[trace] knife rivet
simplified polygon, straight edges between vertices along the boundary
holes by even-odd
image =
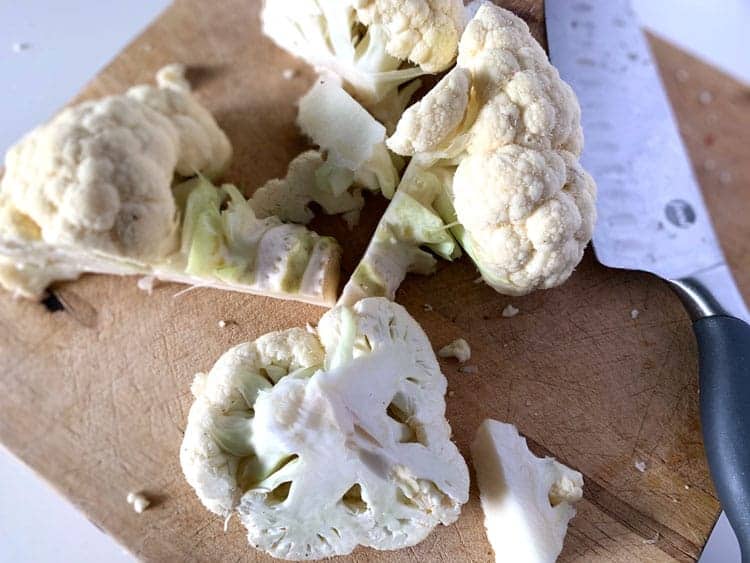
[[[692,206],[686,201],[680,199],[676,199],[669,202],[665,207],[665,215],[669,222],[680,228],[687,228],[696,222],[696,214]]]

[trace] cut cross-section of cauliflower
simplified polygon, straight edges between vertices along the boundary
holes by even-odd
[[[472,461],[475,468],[488,538],[493,548],[497,561],[511,561],[521,563],[553,563],[561,551],[569,522],[575,514],[574,504],[582,498],[583,479],[581,474],[550,458],[537,458],[528,448],[526,441],[513,425],[491,420],[484,420],[472,445]]]
[[[278,218],[258,218],[234,186],[214,187],[207,179],[224,171],[231,157],[231,144],[212,116],[188,90],[182,65],[171,65],[158,73],[159,86],[136,86],[127,93],[73,106],[24,137],[6,156],[6,171],[0,186],[0,284],[18,295],[37,298],[53,281],[74,279],[86,272],[147,275],[166,280],[301,300],[331,305],[337,289],[339,250],[334,240],[318,236],[299,225],[282,225]],[[198,174],[199,178],[181,183],[182,178]]]
[[[466,252],[472,257],[486,282],[503,294],[518,295],[559,285],[571,275],[591,237],[595,220],[595,184],[578,162],[583,143],[579,107],[572,89],[562,81],[523,21],[508,11],[487,2],[481,5],[461,36],[457,65],[420,101],[407,109],[386,145],[396,153],[412,157],[412,166],[430,172],[441,169],[444,182],[441,214]]]
[[[198,374],[192,387],[196,400],[190,412],[180,457],[184,473],[207,508],[225,517],[236,511],[247,530],[250,544],[277,557],[287,559],[314,559],[350,553],[358,544],[379,549],[395,549],[420,543],[438,523],[449,524],[457,519],[462,504],[467,501],[469,479],[465,462],[450,439],[450,428],[444,417],[446,383],[425,333],[402,307],[379,297],[362,300],[352,308],[338,307],[323,315],[316,333],[300,329],[273,333],[229,350],[207,375]]]
[[[399,87],[425,73],[436,73],[446,69],[455,59],[458,40],[465,23],[464,5],[461,0],[298,0],[290,2],[278,0],[265,0],[262,14],[263,30],[277,45],[322,71],[338,76],[351,93],[387,125],[396,121],[415,89],[412,85],[404,86],[399,93]]]

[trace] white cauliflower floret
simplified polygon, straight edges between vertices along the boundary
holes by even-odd
[[[471,358],[471,350],[470,346],[466,340],[462,338],[458,338],[440,349],[438,352],[438,356],[442,358],[455,358],[460,363],[464,363]]]
[[[405,99],[398,100],[399,86],[425,73],[437,73],[447,68],[455,59],[458,40],[465,23],[463,3],[459,0],[297,0],[290,2],[266,0],[262,11],[263,31],[284,50],[303,59],[319,70],[334,74],[342,79],[346,88],[370,110],[383,115],[382,120],[387,121],[398,117],[413,93],[413,88]]]
[[[198,375],[193,387],[197,402],[192,406],[180,457],[185,475],[207,508],[225,517],[235,510],[248,530],[248,542],[276,557],[287,559],[314,559],[350,553],[358,544],[386,550],[411,546],[424,539],[437,524],[454,522],[468,497],[469,478],[465,463],[450,438],[450,429],[444,417],[446,383],[424,332],[403,308],[384,299],[361,300],[354,308],[339,307],[323,315],[316,335],[301,328],[272,334],[228,351],[207,376]]]
[[[466,28],[460,42],[456,67],[424,98],[405,112],[387,144],[397,154],[412,156],[414,165],[426,170],[441,169],[446,180],[441,214],[447,223],[456,223],[451,230],[477,265],[485,281],[502,293],[518,295],[564,283],[579,262],[592,234],[595,217],[595,183],[578,163],[583,141],[578,103],[570,87],[563,82],[524,22],[509,12],[484,2]]]
[[[471,449],[482,506],[485,516],[485,527],[497,561],[511,561],[519,563],[553,563],[561,552],[569,521],[576,515],[575,505],[583,496],[583,478],[580,473],[550,458],[537,458],[528,448],[526,441],[513,425],[486,419],[479,428]]]
[[[159,87],[137,86],[126,94],[83,103],[64,110],[51,121],[28,134],[6,154],[6,172],[0,185],[0,285],[28,298],[38,297],[53,281],[74,279],[86,272],[150,275],[162,279],[327,304],[333,303],[338,281],[339,249],[335,242],[297,225],[282,225],[278,218],[257,218],[235,186],[214,187],[206,178],[224,171],[231,156],[231,144],[208,111],[201,106],[187,88],[182,65],[171,65],[159,72]],[[197,175],[201,178],[174,185],[180,177]]]
[[[319,204],[325,214],[334,215],[341,214],[350,226],[354,226],[358,220],[360,212],[364,205],[364,200],[359,189],[350,189],[350,176],[345,177],[343,191],[334,190],[332,185],[336,185],[336,179],[332,180],[325,166],[326,162],[318,151],[309,150],[299,155],[290,162],[286,176],[282,179],[272,179],[255,191],[250,199],[250,203],[259,218],[275,216],[285,221],[301,224],[307,224],[313,219],[314,213],[308,206],[312,203]]]

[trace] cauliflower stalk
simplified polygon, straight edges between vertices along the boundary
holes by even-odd
[[[488,538],[496,555],[496,561],[511,561],[521,563],[553,563],[561,552],[569,521],[576,515],[574,504],[582,498],[583,479],[581,474],[550,458],[539,459],[529,451],[526,441],[513,425],[486,419],[481,425],[471,449],[480,495]]]
[[[578,163],[583,141],[578,103],[571,88],[563,82],[524,22],[506,10],[485,1],[468,24],[459,43],[457,65],[423,99],[406,110],[386,145],[397,154],[412,157],[412,174],[433,174],[443,179],[439,213],[479,269],[485,281],[501,293],[517,295],[562,284],[578,264],[591,237],[595,220],[595,183]]]
[[[319,70],[339,77],[348,91],[384,122],[395,122],[418,85],[410,84],[399,90],[401,86],[426,73],[436,73],[448,68],[455,58],[457,42],[465,23],[463,1],[455,0],[296,0],[290,2],[266,0],[261,14],[264,33],[278,45],[293,55],[301,58]]]
[[[338,278],[339,249],[334,241],[319,236],[299,226],[283,225],[278,218],[259,219],[234,186],[214,187],[207,178],[216,177],[226,168],[231,157],[231,144],[208,111],[191,95],[181,65],[170,65],[157,74],[158,87],[145,85],[132,88],[126,94],[87,102],[65,109],[51,121],[28,134],[7,153],[5,174],[0,185],[0,284],[19,295],[38,298],[53,281],[74,279],[86,272],[147,275],[162,279],[329,304],[334,300]],[[183,178],[198,174],[198,178],[182,183]]]
[[[317,332],[295,329],[265,335],[253,342],[235,347],[222,356],[208,375],[198,374],[193,385],[194,400],[179,457],[186,477],[208,509],[224,517],[236,512],[247,529],[250,545],[283,559],[314,559],[350,553],[358,544],[379,549],[395,549],[418,544],[438,523],[449,524],[457,519],[461,505],[468,500],[468,468],[450,438],[450,428],[444,417],[446,383],[425,333],[401,306],[380,298],[368,298],[351,307],[336,307],[321,318]]]

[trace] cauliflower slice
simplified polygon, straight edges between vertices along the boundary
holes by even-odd
[[[563,82],[524,22],[506,10],[487,2],[481,5],[461,36],[457,65],[424,98],[406,111],[386,145],[397,154],[413,157],[413,161],[427,171],[442,170],[445,181],[442,215],[446,222],[453,223],[452,232],[477,265],[485,281],[501,293],[519,295],[559,285],[571,275],[591,237],[595,220],[596,184],[577,162],[583,147],[579,105],[571,88]]]
[[[446,383],[425,333],[402,307],[384,299],[372,298],[358,302],[353,308],[337,307],[322,316],[316,334],[299,328],[270,334],[226,352],[207,376],[199,373],[192,387],[197,400],[191,408],[180,458],[186,478],[208,509],[225,517],[236,511],[248,531],[249,543],[282,559],[316,559],[350,553],[358,544],[384,550],[412,546],[425,538],[436,525],[454,523],[468,497],[469,476],[465,462],[450,439],[450,428],[444,417]]]
[[[574,504],[582,498],[583,479],[581,474],[550,458],[541,459],[532,454],[514,426],[486,419],[480,427],[471,449],[485,520],[487,535],[498,561],[511,561],[519,563],[553,563],[562,549],[569,521],[575,516]]]
[[[437,262],[433,253],[449,261],[461,256],[460,248],[451,232],[450,225],[446,224],[441,213],[448,205],[443,200],[442,184],[446,181],[440,170],[425,171],[412,162],[405,172],[398,189],[382,217],[368,246],[358,265],[347,282],[339,299],[339,304],[350,305],[365,297],[382,296],[394,300],[396,291],[408,273],[429,275],[435,272]]]
[[[455,59],[458,40],[465,23],[463,2],[458,0],[296,0],[290,2],[266,0],[261,14],[264,33],[282,48],[320,70],[340,77],[346,89],[384,122],[396,122],[415,89],[411,84],[399,91],[399,87],[425,73],[437,73],[447,68]]]
[[[199,173],[214,177],[227,167],[231,154],[230,142],[206,109],[185,89],[183,68],[172,65],[159,73],[160,87],[139,86],[122,95],[85,103],[63,110],[55,119],[28,134],[6,154],[6,172],[0,185],[0,285],[23,297],[36,298],[54,281],[75,279],[85,272],[151,275],[161,279],[301,300],[330,305],[335,298],[338,281],[339,248],[333,240],[320,237],[301,226],[283,225],[278,218],[257,219],[246,201],[233,186],[215,187],[204,177],[173,186],[176,177]]]

